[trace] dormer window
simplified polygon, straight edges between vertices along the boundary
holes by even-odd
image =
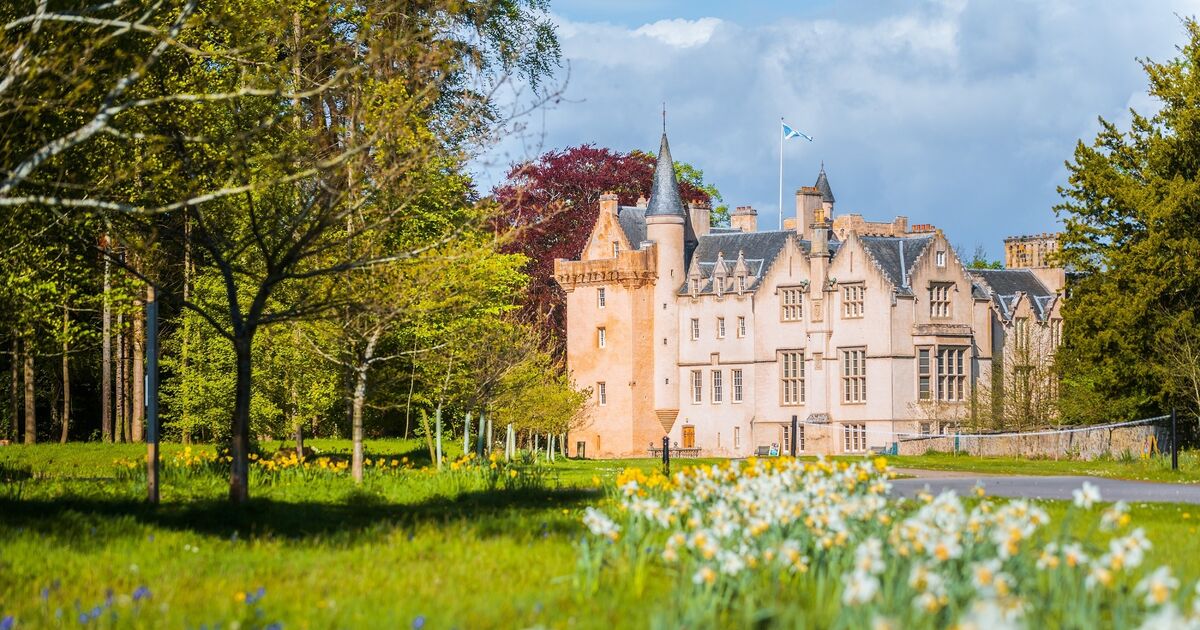
[[[936,252],[935,261],[936,259],[936,266],[943,269],[946,265],[946,253],[943,249]]]
[[[620,249],[620,245],[619,241],[612,241],[612,250],[614,259],[618,256]]]
[[[737,278],[737,290],[739,294],[745,293],[746,288],[746,277],[743,275],[739,275]]]
[[[694,296],[700,293],[702,280],[699,278],[693,278],[691,281],[691,292],[693,296]]]
[[[725,280],[724,276],[718,276],[713,278],[714,288],[715,292],[718,297],[722,297],[724,290]]]

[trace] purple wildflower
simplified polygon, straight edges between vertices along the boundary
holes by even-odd
[[[138,601],[150,598],[151,594],[148,588],[144,585],[139,587],[133,592],[132,597],[133,601]]]
[[[421,630],[424,626],[426,621],[424,615],[419,615],[414,618],[412,625],[413,630]]]
[[[0,618],[0,630],[11,630],[15,625],[15,618],[10,615]]]

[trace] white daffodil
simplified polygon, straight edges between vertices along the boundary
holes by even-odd
[[[1083,509],[1091,509],[1095,503],[1101,501],[1101,495],[1098,487],[1090,483],[1085,481],[1080,489],[1073,491],[1074,503],[1075,506]]]

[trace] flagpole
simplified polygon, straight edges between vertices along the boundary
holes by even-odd
[[[780,142],[779,157],[779,196],[778,200],[779,222],[779,230],[782,231],[782,217],[783,213],[782,198],[783,159],[783,128],[784,120],[782,116],[780,119],[780,126],[778,130]]]

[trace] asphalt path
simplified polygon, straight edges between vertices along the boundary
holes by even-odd
[[[957,472],[900,470],[901,474],[913,474],[914,478],[892,480],[894,496],[914,497],[925,488],[934,494],[947,490],[953,490],[961,496],[968,496],[977,484],[982,485],[989,496],[1038,499],[1073,499],[1073,491],[1081,487],[1085,481],[1098,487],[1103,501],[1125,501],[1129,503],[1160,502],[1200,504],[1200,485],[1146,482],[1110,479],[1087,476],[1018,476],[984,475]]]

